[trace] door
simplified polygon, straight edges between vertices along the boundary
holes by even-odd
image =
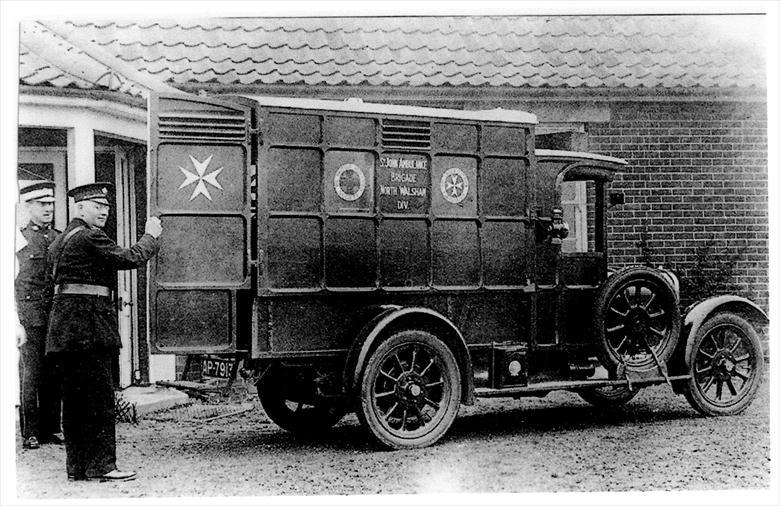
[[[102,230],[122,247],[131,247],[137,241],[136,226],[135,180],[132,168],[129,163],[126,148],[120,145],[96,146],[95,151],[95,180],[100,181],[112,181],[116,187],[115,206]],[[137,299],[137,269],[118,271],[114,288],[116,295],[115,306],[120,337],[122,343],[116,363],[115,373],[118,386],[125,387],[140,379],[138,352]]]
[[[135,269],[118,271],[117,284],[117,304],[118,328],[122,343],[119,358],[119,372],[120,386],[125,387],[138,378],[139,370],[137,329],[135,324],[137,320],[137,308],[135,303],[137,299],[137,273]],[[136,223],[134,181],[134,175],[129,166],[127,154],[122,147],[116,147],[116,200],[117,244],[127,248],[136,242]]]
[[[163,225],[160,251],[151,263],[149,284],[150,338],[152,353],[200,354],[233,352],[236,348],[239,290],[249,290],[251,286],[251,210],[252,106],[187,95],[155,95],[150,98],[150,140],[149,144],[150,180],[149,207],[151,215],[159,216]],[[251,314],[242,314],[241,318],[251,318]]]
[[[592,344],[593,307],[599,288],[607,276],[606,228],[605,219],[606,208],[605,197],[608,186],[614,175],[625,163],[621,160],[578,153],[538,150],[539,171],[541,184],[537,192],[537,200],[543,213],[551,215],[554,208],[561,208],[563,218],[569,226],[569,236],[562,240],[543,240],[538,247],[544,266],[543,286],[539,287],[542,314],[538,317],[550,323],[538,337],[540,344],[553,346],[564,345],[570,350],[581,348],[586,354]]]

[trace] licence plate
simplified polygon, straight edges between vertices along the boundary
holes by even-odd
[[[234,359],[222,359],[206,357],[202,359],[202,365],[201,372],[202,376],[206,376],[214,378],[230,378],[232,368],[234,363]]]

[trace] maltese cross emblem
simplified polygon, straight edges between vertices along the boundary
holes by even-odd
[[[469,188],[469,182],[465,173],[460,168],[450,168],[442,175],[440,183],[440,189],[443,196],[449,203],[457,204],[463,201],[467,196]]]
[[[222,190],[223,188],[216,178],[223,171],[223,167],[218,168],[207,174],[206,173],[209,164],[213,156],[213,154],[202,162],[190,155],[191,160],[196,173],[191,172],[183,167],[179,166],[179,168],[185,176],[185,180],[180,184],[179,189],[184,188],[194,183],[197,183],[190,198],[190,202],[199,195],[204,195],[207,199],[212,200],[211,196],[208,189],[207,183],[218,189]]]

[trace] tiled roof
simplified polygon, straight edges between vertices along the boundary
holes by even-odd
[[[266,18],[212,19],[196,22],[60,22],[56,33],[73,33],[141,72],[173,85],[219,84],[233,86],[278,84],[467,87],[555,88],[764,88],[764,58],[719,36],[694,16],[581,16],[527,17]],[[24,84],[87,87],[111,86],[76,71],[83,63],[77,59],[67,66],[57,65],[30,46],[23,35],[20,78]]]
[[[19,76],[22,83],[30,85],[48,85],[58,87],[74,87],[84,89],[101,89],[126,93],[133,96],[146,96],[147,88],[90,55],[81,48],[39,23],[24,23],[20,31],[20,61]]]

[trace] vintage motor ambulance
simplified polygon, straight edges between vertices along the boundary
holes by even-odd
[[[622,203],[622,195],[609,191],[613,176],[627,165],[623,160],[594,154],[535,149],[535,115],[511,110],[463,111],[341,101],[277,98],[216,98],[158,93],[150,98],[150,213],[161,217],[165,231],[160,252],[151,267],[149,285],[150,339],[154,353],[233,357],[242,375],[257,386],[260,401],[269,418],[286,430],[307,433],[328,429],[352,410],[377,442],[394,449],[432,445],[447,432],[462,405],[483,397],[542,396],[553,390],[571,390],[597,406],[626,403],[644,386],[667,383],[704,415],[739,414],[752,402],[762,377],[763,354],[756,330],[768,318],[753,302],[733,295],[707,299],[684,311],[679,306],[679,284],[673,272],[645,266],[610,269],[606,221],[611,208]]]

